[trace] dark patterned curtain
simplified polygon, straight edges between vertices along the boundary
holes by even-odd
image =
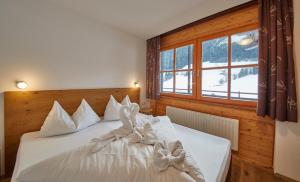
[[[263,116],[267,115],[274,119],[281,121],[288,121],[297,122],[297,107],[294,64],[293,51],[293,0],[259,0],[260,28],[260,34],[259,43],[260,47],[259,52],[259,75],[258,98],[258,104],[257,113],[259,116]]]
[[[146,97],[150,99],[158,99],[159,97],[159,68],[160,48],[160,37],[153,37],[155,38],[148,39],[147,42],[147,48],[146,67]]]

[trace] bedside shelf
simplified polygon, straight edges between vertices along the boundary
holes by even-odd
[[[153,114],[153,110],[150,108],[146,109],[141,109],[140,112],[141,113],[148,115],[152,115]]]

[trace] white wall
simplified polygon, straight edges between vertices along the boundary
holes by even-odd
[[[299,35],[300,29],[300,0],[294,0],[294,32],[295,56],[296,76],[296,80],[298,103],[298,123],[288,123],[276,122],[275,142],[274,161],[274,170],[275,172],[294,179],[300,182],[300,118],[300,74],[300,33]]]
[[[145,41],[134,36],[116,29],[98,21],[88,18],[70,10],[64,9],[40,0],[1,0],[0,3],[0,111],[0,147],[3,157],[3,126],[3,91],[16,90],[14,83],[17,80],[23,80],[29,83],[29,90],[61,89],[84,88],[132,87],[134,81],[139,80],[143,88],[145,80]]]

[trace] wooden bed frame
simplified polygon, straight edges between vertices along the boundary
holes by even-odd
[[[19,144],[21,136],[25,133],[40,130],[45,118],[52,107],[54,100],[57,100],[70,115],[76,110],[83,98],[85,98],[90,105],[99,116],[104,115],[105,108],[111,94],[119,101],[121,101],[128,94],[132,102],[139,103],[140,95],[140,88],[110,88],[108,89],[91,89],[69,90],[34,91],[27,91],[23,92],[19,91],[5,92],[4,95],[5,128],[5,175],[10,177],[13,171]]]

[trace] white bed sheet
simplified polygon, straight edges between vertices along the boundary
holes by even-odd
[[[77,148],[78,147],[89,142],[92,138],[97,137],[106,132],[103,128],[111,127],[112,130],[122,125],[120,121],[103,121],[77,133],[53,137],[45,138],[39,138],[39,132],[35,132],[27,133],[22,136],[19,148],[15,167],[12,178],[12,182],[17,182],[15,179],[20,171],[36,163],[42,159],[45,159],[56,155],[62,152]],[[231,157],[230,152],[230,141],[219,137],[214,136],[176,124],[174,125],[180,136],[184,144],[184,146],[189,148],[193,155],[193,156],[205,177],[206,182],[225,181],[229,166]],[[102,126],[106,124],[106,127]]]
[[[181,139],[185,146],[183,147],[189,147],[190,150],[199,167],[204,175],[206,181],[212,182],[214,181],[221,182],[225,182],[227,174],[229,169],[231,158],[231,145],[229,140],[219,137],[215,136],[196,130],[173,123],[174,127],[180,134]]]

